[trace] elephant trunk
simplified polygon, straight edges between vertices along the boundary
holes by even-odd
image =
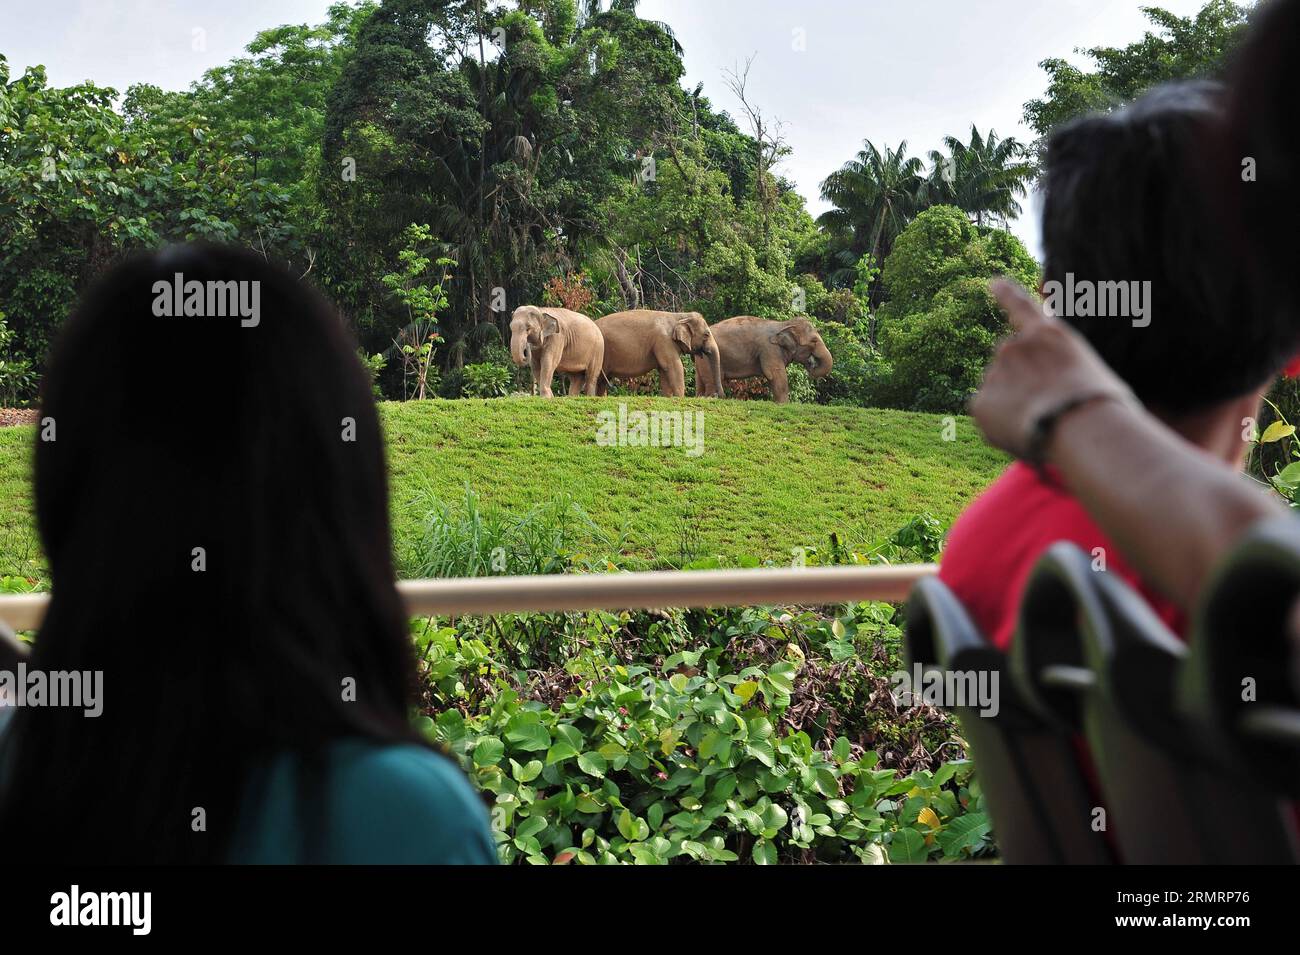
[[[831,354],[824,344],[818,343],[812,354],[808,368],[810,376],[815,379],[822,378],[829,374],[832,369],[833,361]]]
[[[516,334],[512,336],[511,345],[511,354],[512,360],[516,366],[524,366],[528,364],[530,359],[530,352],[529,345],[526,334]]]
[[[709,376],[714,396],[720,398],[724,397],[720,352],[715,343],[711,349],[705,352],[706,371]]]

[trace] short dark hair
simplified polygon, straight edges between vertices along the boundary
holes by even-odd
[[[1224,239],[1217,203],[1207,197],[1206,145],[1222,139],[1226,124],[1226,89],[1217,83],[1191,80],[1155,88],[1123,110],[1080,118],[1052,133],[1047,146],[1042,223],[1045,283],[1079,283],[1150,282],[1146,327],[1137,327],[1125,317],[1064,315],[1148,406],[1172,415],[1198,411],[1247,394],[1277,372],[1298,346],[1297,326],[1260,310],[1243,260]]]

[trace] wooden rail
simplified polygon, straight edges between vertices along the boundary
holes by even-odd
[[[581,574],[405,580],[397,584],[412,616],[540,611],[579,611],[601,609],[642,609],[660,607],[713,607],[791,604],[813,605],[842,603],[863,600],[904,602],[916,581],[936,571],[937,565],[874,565],[846,567],[776,568],[698,571],[660,571],[606,574]],[[38,630],[48,601],[48,594],[0,595],[0,620],[15,630]]]

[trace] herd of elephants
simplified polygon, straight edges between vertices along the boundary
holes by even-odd
[[[809,318],[801,316],[784,322],[743,315],[709,325],[699,312],[672,312],[641,309],[613,313],[596,320],[569,309],[524,305],[513,312],[511,324],[511,356],[517,366],[529,365],[535,388],[543,398],[553,397],[551,382],[557,371],[569,377],[569,395],[607,395],[610,379],[633,379],[657,369],[663,396],[685,397],[685,378],[681,355],[690,354],[696,361],[696,397],[722,397],[722,381],[762,377],[767,380],[774,402],[785,403],[790,399],[786,366],[795,363],[804,364],[814,379],[830,373],[833,358]]]

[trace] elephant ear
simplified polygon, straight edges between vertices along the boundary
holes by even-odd
[[[782,329],[772,337],[772,341],[780,347],[787,360],[796,352],[799,346],[799,342],[794,329],[790,327],[787,327]]]
[[[541,318],[542,338],[544,340],[559,332],[560,325],[558,317],[548,310],[541,310]]]
[[[693,350],[691,339],[690,318],[677,319],[672,336],[674,341],[678,343],[682,350],[688,352]]]

